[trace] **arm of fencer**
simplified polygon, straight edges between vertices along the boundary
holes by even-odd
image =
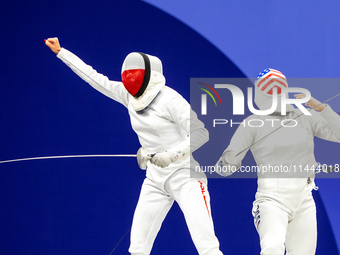
[[[315,125],[314,124],[315,128],[314,135],[322,139],[335,142],[339,142],[340,144],[340,115],[335,112],[332,109],[328,104],[323,110],[317,113],[313,111],[313,117]]]
[[[182,96],[178,94],[178,95],[172,98],[168,105],[169,105],[168,109],[169,119],[179,124],[181,128],[187,135],[186,141],[182,142],[182,145],[178,146],[181,147],[181,151],[188,151],[188,150],[183,148],[189,145],[189,154],[200,148],[204,144],[209,140],[209,135],[208,131],[205,127],[203,122],[199,120],[196,113],[192,110],[190,105]]]
[[[175,160],[180,160],[186,158],[190,156],[190,137],[188,136],[185,140],[172,148],[166,151],[172,152],[170,153],[177,159]]]
[[[242,161],[253,142],[255,134],[255,130],[248,126],[240,125],[237,129],[232,138],[228,147],[224,151],[222,155],[218,160],[215,166],[215,170],[219,175],[224,176],[228,176],[232,174],[240,168],[242,164]],[[248,117],[247,119],[253,117]]]
[[[176,161],[186,159],[184,158],[190,157],[191,153],[200,147],[206,142],[208,141],[208,131],[204,128],[204,124],[198,120],[196,113],[192,111],[190,106],[188,102],[180,95],[177,92],[172,94],[172,96],[167,103],[168,107],[168,111],[166,113],[166,117],[170,120],[174,122],[179,124],[181,128],[187,135],[185,139],[178,144],[171,148],[166,150],[165,152],[161,152],[154,155],[150,162],[158,166],[162,167],[166,167],[170,164]]]
[[[109,80],[106,76],[99,73],[90,66],[85,63],[78,57],[74,54],[63,47],[56,56],[61,60],[68,66],[81,78],[88,83],[94,88],[103,94],[117,101],[127,107],[129,98],[129,94],[128,93],[121,82],[113,81]]]
[[[241,166],[242,165],[242,161],[239,156],[236,157],[234,151],[225,151],[217,162],[215,166],[215,171],[220,175],[225,177],[230,175],[237,171]]]
[[[150,160],[151,163],[162,168],[166,167],[172,163],[176,161],[181,160],[190,156],[190,139],[188,136],[184,141],[173,147],[163,152],[157,153],[153,156]]]
[[[190,137],[190,149],[191,153],[193,152],[209,141],[209,133],[207,129],[205,128],[204,123],[197,118],[197,114],[190,108]]]

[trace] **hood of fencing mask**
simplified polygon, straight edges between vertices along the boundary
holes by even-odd
[[[122,82],[128,92],[133,96],[130,101],[134,109],[137,111],[141,110],[150,104],[151,102],[158,93],[161,87],[165,85],[165,79],[163,75],[162,65],[161,61],[157,57],[142,53],[138,52],[131,52],[125,59],[123,63],[121,74],[122,78]]]
[[[273,89],[276,88],[277,92],[278,99],[277,106],[275,113],[281,111],[281,103],[282,89],[288,87],[287,78],[279,71],[274,69],[268,68],[260,72],[255,81],[255,96],[254,100],[256,104],[260,110],[267,110],[271,108],[273,99]],[[287,111],[291,111],[295,108],[291,105],[287,105]],[[286,98],[288,98],[288,94],[287,92]]]

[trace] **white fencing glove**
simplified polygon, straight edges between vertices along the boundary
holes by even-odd
[[[190,139],[188,136],[184,141],[172,148],[164,152],[156,153],[150,160],[151,163],[159,167],[164,168],[168,166],[172,163],[178,160],[181,160],[190,156]]]
[[[163,152],[159,153],[158,153],[153,156],[150,160],[151,163],[159,167],[164,168],[168,166],[170,164],[176,161],[177,160],[175,156],[172,152],[168,151]]]
[[[235,157],[235,153],[232,151],[225,151],[217,162],[215,166],[215,169],[216,173],[222,176],[228,176],[237,171],[241,166],[242,161],[237,157]]]

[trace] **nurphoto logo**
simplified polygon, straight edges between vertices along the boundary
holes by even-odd
[[[281,88],[281,93],[282,94],[278,95],[278,88],[276,87],[273,88],[272,99],[272,104],[270,108],[266,110],[258,110],[254,108],[253,103],[253,88],[249,87],[247,89],[248,94],[247,97],[247,102],[248,108],[253,114],[260,115],[268,115],[273,113],[277,109],[278,105],[278,97],[282,98],[280,103],[281,109],[281,115],[286,115],[286,105],[289,104],[295,105],[306,115],[312,115],[302,104],[308,102],[311,97],[311,93],[307,89],[290,87],[288,88],[285,87]],[[233,101],[233,115],[244,115],[244,95],[241,89],[234,85],[228,84],[216,84],[212,87],[206,84],[202,83],[204,85],[208,86],[217,95],[220,102],[222,106],[222,103],[220,97],[215,89],[227,89],[231,92]],[[201,94],[201,115],[207,115],[207,100],[206,94]],[[293,99],[287,98],[288,93],[293,93],[291,92],[302,93],[306,95],[304,98],[298,99]],[[215,99],[211,93],[205,89],[200,88],[211,96],[217,106]]]

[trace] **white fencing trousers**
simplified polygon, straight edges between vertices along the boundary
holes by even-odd
[[[257,201],[254,202],[253,212],[254,220],[260,239],[261,255],[284,255],[286,250],[286,255],[314,255],[316,250],[317,234],[316,211],[314,200],[311,194],[304,200],[297,212],[293,213],[288,213],[289,210],[285,209],[283,205],[273,200]]]
[[[129,250],[130,254],[146,255],[150,254],[154,241],[160,229],[161,225],[172,205],[174,201],[177,201],[183,213],[193,241],[200,255],[224,255],[219,250],[219,242],[215,235],[210,209],[210,199],[204,179],[192,178],[185,178],[180,174],[178,175],[174,174],[167,182],[164,188],[166,192],[164,191],[151,180],[146,178],[143,183],[138,203],[135,212],[132,225],[131,236],[131,244]]]

